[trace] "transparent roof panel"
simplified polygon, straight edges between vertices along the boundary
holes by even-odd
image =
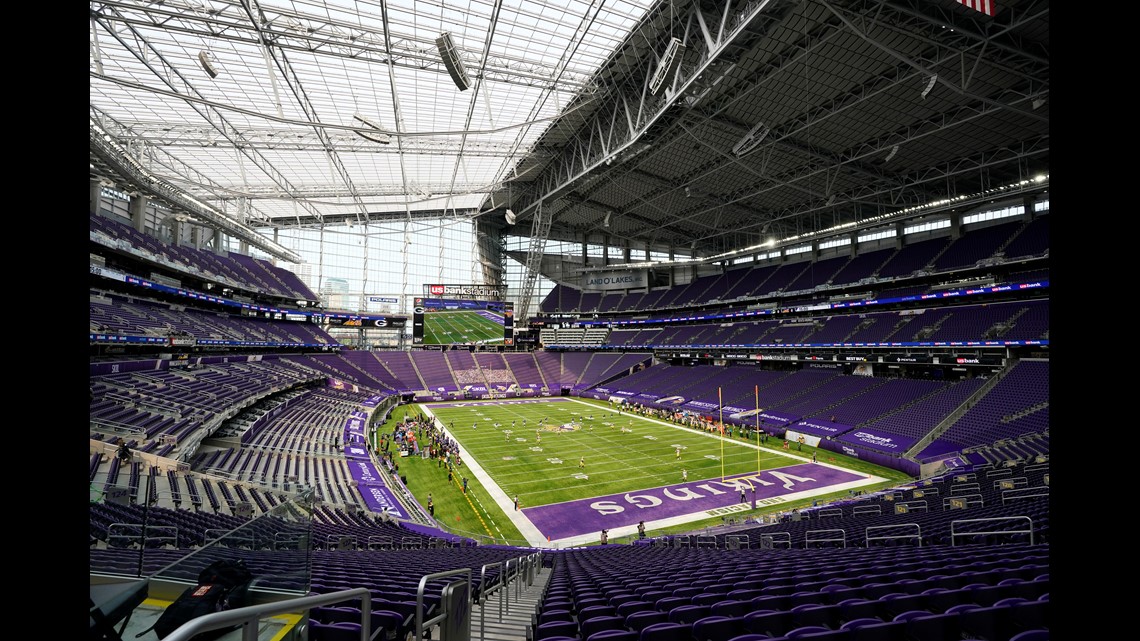
[[[222,211],[233,212],[240,197],[254,218],[289,218],[314,212],[331,216],[379,212],[455,210],[470,214],[530,150],[555,117],[580,93],[593,91],[594,75],[656,0],[546,1],[526,0],[449,2],[433,1],[268,0],[260,2],[168,0],[161,3],[127,0],[110,4],[90,3],[90,115],[149,171]],[[469,87],[461,92],[443,64],[437,38],[447,32],[468,76]]]

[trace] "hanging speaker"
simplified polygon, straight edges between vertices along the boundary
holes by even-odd
[[[677,70],[681,62],[685,48],[680,39],[673,37],[670,42],[650,83],[650,90],[651,94],[656,95],[662,86],[671,81]]]
[[[736,156],[743,156],[757,147],[764,139],[768,134],[770,130],[763,122],[758,123],[735,144],[732,151]]]
[[[211,60],[207,51],[203,50],[198,53],[198,60],[200,65],[212,79],[217,77],[218,73]]]
[[[468,76],[449,32],[443,32],[435,41],[443,63],[452,79],[460,91],[466,90],[470,84]]]
[[[514,225],[516,221],[516,214],[510,209],[505,210],[505,220],[508,225]]]

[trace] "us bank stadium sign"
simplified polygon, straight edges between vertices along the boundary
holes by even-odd
[[[581,280],[581,289],[597,291],[637,288],[646,286],[646,272],[642,270],[625,270],[611,272],[582,275]]]
[[[474,284],[429,284],[424,286],[426,296],[431,297],[458,297],[501,300],[505,297],[505,287],[498,287]]]

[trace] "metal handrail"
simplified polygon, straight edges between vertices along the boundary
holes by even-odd
[[[512,577],[511,572],[511,566],[512,562],[516,564],[516,573],[518,560],[516,559],[507,559],[503,564],[503,580],[506,585],[509,585]],[[506,597],[506,612],[509,616],[510,600],[510,595],[509,590],[504,590]]]
[[[918,543],[918,547],[922,547],[921,529],[918,523],[903,523],[899,524],[876,526],[868,526],[865,531],[865,545],[870,548],[870,542],[876,540],[915,539]],[[913,527],[916,532],[915,534],[907,534],[876,536],[871,536],[871,530],[885,530],[904,529]]]
[[[824,529],[820,530],[809,530],[805,532],[805,541],[804,539],[805,549],[810,543],[842,542],[844,549],[846,546],[846,533],[844,529]],[[811,535],[821,535],[829,533],[835,533],[837,532],[842,534],[839,538],[815,538]]]
[[[966,507],[979,506],[984,506],[984,497],[980,494],[962,494],[960,495],[954,495],[943,498],[943,509],[948,509],[951,505],[951,501],[957,499],[966,501],[965,505]]]
[[[1050,488],[1047,486],[1033,486],[1031,487],[1022,487],[1003,490],[1001,497],[1003,505],[1012,500],[1031,498],[1046,497],[1050,496]]]
[[[466,576],[469,600],[471,581],[471,568],[466,568],[430,574],[421,577],[417,590],[416,622],[415,637],[417,641],[423,641],[424,624],[429,625],[447,618],[449,614],[445,609],[427,621],[423,620],[424,587],[429,580],[462,574]]]
[[[895,513],[898,514],[910,512],[928,512],[928,507],[926,499],[916,499],[918,500],[902,501],[895,504]]]
[[[949,494],[951,496],[957,496],[966,493],[974,493],[982,491],[979,483],[975,482],[968,482],[966,483],[962,483],[951,486]]]
[[[139,523],[113,523],[108,526],[106,538],[109,546],[114,542],[125,541],[129,544],[138,543],[140,547],[146,547],[148,542],[158,541],[165,545],[170,545],[178,548],[179,536],[178,527],[170,525],[154,525]],[[128,533],[117,533],[121,530]],[[157,533],[152,535],[151,531]]]
[[[1009,516],[1007,517],[998,517],[971,519],[966,519],[951,521],[950,526],[950,531],[951,545],[956,546],[956,537],[961,536],[967,536],[997,534],[1023,534],[1028,533],[1030,545],[1034,544],[1033,527],[1033,522],[1031,518],[1027,516]],[[1000,522],[1009,521],[1015,519],[1023,519],[1029,523],[1028,529],[1024,530],[1004,530],[984,531],[956,532],[956,526],[960,524],[970,523],[993,522]]]
[[[484,606],[490,593],[500,590],[503,586],[503,572],[498,573],[494,584],[488,587],[485,581],[487,567],[497,567],[502,566],[502,562],[495,562],[482,565],[480,572],[480,592],[478,603],[480,606],[480,639],[485,638],[485,610]],[[499,592],[499,622],[501,623],[503,619],[503,592]]]
[[[199,633],[236,625],[242,626],[241,641],[258,641],[259,630],[256,624],[263,617],[309,610],[314,607],[329,605],[359,597],[361,601],[361,640],[368,641],[371,637],[371,592],[365,588],[354,588],[325,594],[295,598],[267,604],[260,604],[213,613],[195,618],[187,622],[166,636],[162,641],[188,641]]]
[[[783,532],[761,533],[760,538],[759,547],[765,549],[774,549],[777,544],[785,544],[789,549],[792,547],[791,532]]]
[[[529,555],[519,556],[515,578],[520,579],[515,582],[515,592],[516,602],[522,601],[521,600],[523,589],[523,581],[524,573],[529,572],[529,567],[531,560]]]

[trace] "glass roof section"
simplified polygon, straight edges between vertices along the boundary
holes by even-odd
[[[280,220],[420,212],[470,216],[531,149],[547,127],[576,97],[596,92],[595,74],[657,0],[450,2],[412,0],[216,1],[169,0],[160,3],[126,0],[90,3],[90,116],[154,175],[240,220]],[[447,32],[470,81],[461,92],[443,63],[437,39]]]

